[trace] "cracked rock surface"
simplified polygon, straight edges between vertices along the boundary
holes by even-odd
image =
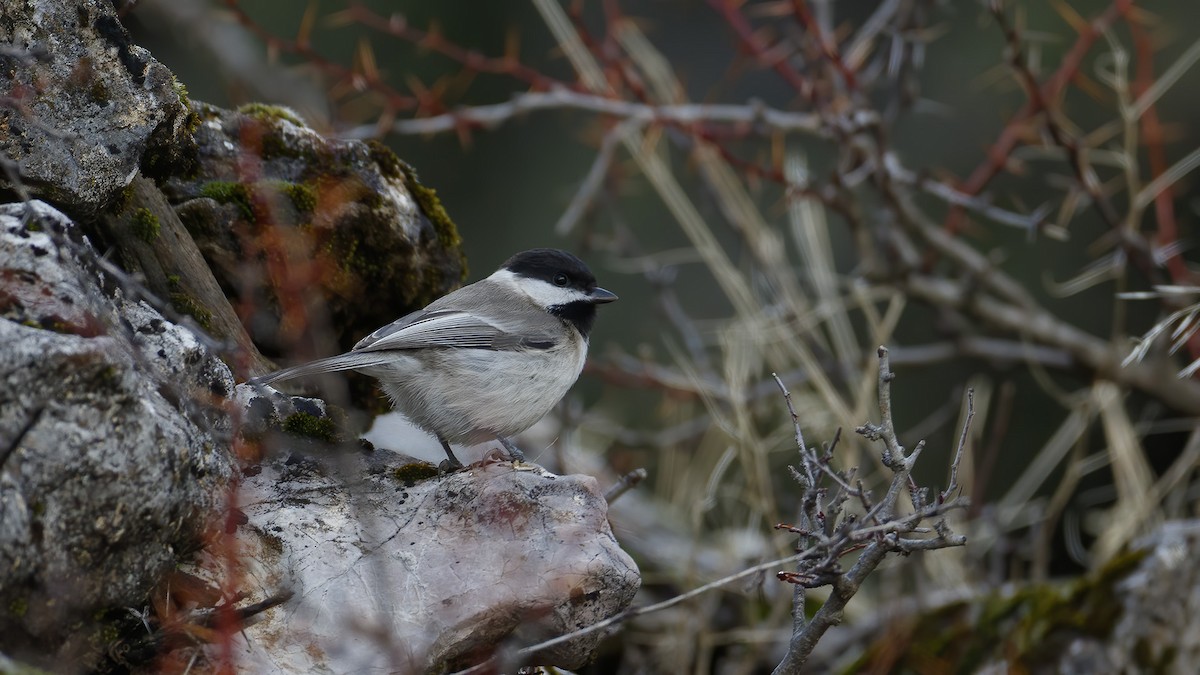
[[[233,391],[233,379],[223,363],[208,353],[190,332],[171,323],[147,305],[129,300],[96,265],[96,253],[65,216],[42,202],[0,206],[0,368],[0,608],[0,652],[50,665],[85,666],[101,656],[96,649],[101,612],[138,601],[194,541],[224,497],[232,466],[227,452],[230,423],[219,402]]]
[[[0,107],[0,152],[14,161],[21,180],[31,193],[78,217],[96,215],[128,184],[139,168],[154,178],[176,169],[196,152],[188,128],[190,112],[183,104],[173,74],[144,49],[133,44],[108,0],[0,0],[0,44],[8,48],[0,58],[0,90],[17,104]],[[0,173],[0,189],[10,186]]]
[[[453,474],[437,475],[433,467],[383,449],[317,459],[294,456],[264,463],[261,472],[244,481],[239,502],[249,521],[238,528],[239,570],[253,601],[286,591],[295,594],[236,637],[239,667],[249,672],[441,672],[478,662],[499,650],[519,647],[589,625],[627,608],[641,582],[635,563],[618,545],[607,522],[607,506],[595,480],[586,476],[556,476],[530,464],[482,463]],[[533,662],[574,668],[586,662],[602,636],[594,632],[535,656]]]

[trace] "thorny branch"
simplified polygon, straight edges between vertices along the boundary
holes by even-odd
[[[758,129],[759,135],[767,131],[798,131],[823,135],[821,121],[813,114],[775,109],[755,100],[747,104],[700,104],[654,105],[556,87],[544,92],[528,92],[515,95],[507,102],[467,107],[434,116],[394,121],[389,128],[391,132],[407,135],[437,134],[468,128],[491,129],[522,115],[544,110],[573,109],[646,123],[694,124],[699,123],[729,125],[741,135]],[[380,128],[373,124],[352,128],[342,135],[352,138],[368,138],[378,135]]]
[[[1078,30],[1080,35],[1057,70],[1040,83],[1022,52],[1022,37],[1006,18],[1001,2],[990,3],[990,13],[1006,39],[1007,62],[1029,95],[1029,102],[1002,132],[985,163],[960,186],[907,166],[888,145],[889,115],[873,109],[861,93],[889,84],[888,73],[907,72],[906,59],[918,59],[923,43],[918,30],[923,15],[886,2],[853,40],[840,45],[816,22],[806,3],[793,3],[791,10],[805,30],[798,38],[772,39],[756,29],[736,4],[714,1],[710,5],[727,22],[745,54],[795,88],[806,105],[794,111],[754,102],[739,104],[656,101],[638,77],[636,57],[619,53],[609,34],[601,45],[584,40],[618,79],[609,90],[593,94],[570,83],[534,79],[510,57],[480,63],[480,57],[450,48],[442,37],[417,34],[401,20],[392,24],[391,33],[445,53],[468,69],[507,75],[530,84],[534,91],[515,94],[507,102],[464,107],[432,116],[389,122],[393,133],[424,134],[490,128],[525,114],[548,109],[584,110],[621,123],[606,135],[598,156],[562,221],[562,230],[572,227],[598,197],[604,176],[614,164],[615,139],[633,130],[649,133],[657,126],[682,132],[668,137],[690,150],[712,149],[743,174],[783,184],[791,199],[813,199],[845,218],[854,230],[866,231],[854,204],[862,201],[861,188],[876,189],[892,218],[874,236],[857,238],[867,278],[880,283],[900,283],[909,296],[962,319],[957,326],[982,320],[997,336],[1021,342],[1019,361],[1090,370],[1100,376],[1142,390],[1180,411],[1200,410],[1200,388],[1166,379],[1154,363],[1117,367],[1124,355],[1121,344],[1090,335],[1042,308],[1033,295],[960,236],[958,222],[963,211],[1040,236],[1066,240],[1070,232],[1062,214],[1074,212],[1049,201],[1026,212],[1001,207],[982,189],[1004,169],[1034,116],[1041,116],[1048,143],[1063,150],[1076,180],[1061,202],[1079,198],[1093,205],[1123,255],[1148,279],[1163,281],[1149,240],[1116,213],[1109,186],[1100,184],[1090,163],[1087,137],[1074,137],[1055,108],[1100,37],[1120,18],[1133,22],[1119,1]],[[752,138],[774,141],[781,135],[798,135],[833,144],[840,156],[836,171],[825,180],[790,181],[777,167],[738,157],[728,148],[729,141]],[[918,193],[930,196],[951,207],[947,229],[932,226],[934,218],[913,203]],[[903,27],[889,51],[870,41],[883,39],[878,22],[890,20]],[[880,240],[901,252],[899,264],[876,266]],[[978,336],[965,332],[955,336],[954,351],[966,357]],[[950,270],[934,275],[909,275],[909,268],[929,269],[938,260],[948,262]],[[378,124],[352,128],[350,136],[378,134]],[[610,8],[611,31],[622,31],[620,11]],[[793,58],[796,53],[819,54],[821,58],[802,60]],[[1055,363],[1041,357],[1052,354],[1068,357]]]
[[[995,0],[990,5],[992,16],[1003,33],[1008,47],[1010,64],[1025,88],[1034,109],[1043,111],[1044,125],[1054,144],[1066,151],[1069,163],[1077,181],[1112,234],[1117,237],[1123,249],[1151,281],[1164,281],[1153,259],[1148,242],[1134,231],[1126,227],[1112,202],[1101,186],[1099,177],[1088,162],[1085,151],[1078,140],[1068,133],[1058,119],[1058,111],[1043,97],[1041,87],[1023,55],[1021,39],[1017,31],[1008,21],[1002,2]]]
[[[609,74],[608,88],[602,90],[547,75],[518,59],[515,40],[510,40],[503,56],[490,56],[455,44],[434,25],[420,30],[399,13],[384,16],[355,1],[327,18],[332,25],[354,23],[444,57],[460,67],[464,75],[484,74],[508,78],[531,88],[506,102],[450,108],[436,86],[431,90],[410,84],[414,95],[404,95],[371,66],[342,67],[315,53],[304,30],[292,40],[269,34],[242,11],[237,0],[225,0],[234,15],[275,50],[293,53],[333,78],[339,91],[370,89],[382,94],[384,109],[378,122],[346,130],[348,137],[368,137],[387,131],[403,134],[459,133],[491,127],[536,110],[577,109],[643,126],[664,125],[682,132],[677,140],[711,148],[748,175],[784,184],[791,194],[815,198],[852,221],[850,188],[866,180],[885,187],[898,181],[951,205],[948,232],[957,234],[964,209],[995,222],[1061,238],[1066,236],[1065,223],[1051,222],[1049,202],[1027,213],[1001,208],[981,192],[993,178],[1005,170],[1035,117],[1040,115],[1051,142],[1064,150],[1086,201],[1092,203],[1126,255],[1150,279],[1162,282],[1148,240],[1126,224],[1090,165],[1084,137],[1076,138],[1060,121],[1057,106],[1096,44],[1120,19],[1141,30],[1128,2],[1117,0],[1093,19],[1075,21],[1078,37],[1056,70],[1040,83],[1024,55],[1021,34],[1007,21],[1002,0],[992,0],[987,8],[1006,39],[1006,58],[1030,99],[1003,130],[984,163],[959,186],[904,167],[883,145],[898,108],[894,100],[884,112],[873,109],[866,92],[897,87],[900,106],[911,105],[904,84],[920,66],[928,39],[929,8],[920,3],[883,2],[849,39],[839,41],[835,30],[805,2],[794,0],[787,9],[801,31],[781,34],[749,18],[756,14],[740,3],[710,0],[711,9],[727,24],[741,52],[759,67],[773,72],[800,95],[803,110],[784,110],[756,102],[744,104],[697,104],[653,101],[634,53],[623,53],[620,37],[628,21],[615,3],[605,4],[606,30],[603,40],[591,39],[581,21],[575,28]],[[844,157],[828,185],[791,185],[775,165],[765,165],[736,156],[726,143],[751,136],[776,143],[781,135],[797,132],[835,143]],[[415,119],[396,119],[399,113],[417,111]],[[1063,203],[1080,196],[1072,189]],[[1138,75],[1143,89],[1150,78]]]

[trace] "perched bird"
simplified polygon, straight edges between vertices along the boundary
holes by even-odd
[[[282,370],[249,381],[253,385],[265,385],[289,379],[351,369],[376,378],[394,406],[414,423],[438,438],[452,467],[462,466],[451,450],[450,443],[474,444],[497,438],[518,462],[524,456],[507,437],[526,431],[560,401],[577,379],[586,359],[589,332],[596,317],[596,305],[615,301],[618,296],[598,286],[593,274],[582,260],[560,249],[538,248],[515,254],[489,277],[459,289],[361,339],[350,352]]]

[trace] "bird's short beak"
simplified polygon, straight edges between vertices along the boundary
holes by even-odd
[[[591,304],[603,304],[612,302],[618,299],[617,295],[605,289],[598,287],[589,292]]]

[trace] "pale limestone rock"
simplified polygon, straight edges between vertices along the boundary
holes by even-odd
[[[244,672],[433,672],[463,666],[494,653],[578,629],[625,609],[641,583],[635,563],[619,547],[606,520],[606,504],[595,480],[585,476],[557,476],[532,465],[503,462],[476,465],[449,475],[431,475],[432,467],[383,450],[316,459],[295,457],[265,463],[261,472],[245,481],[239,500],[250,522],[238,528],[239,568],[235,574],[253,592],[247,603],[287,590],[295,595],[237,636],[236,663]],[[534,658],[536,663],[574,667],[585,663],[601,636],[592,633]]]

